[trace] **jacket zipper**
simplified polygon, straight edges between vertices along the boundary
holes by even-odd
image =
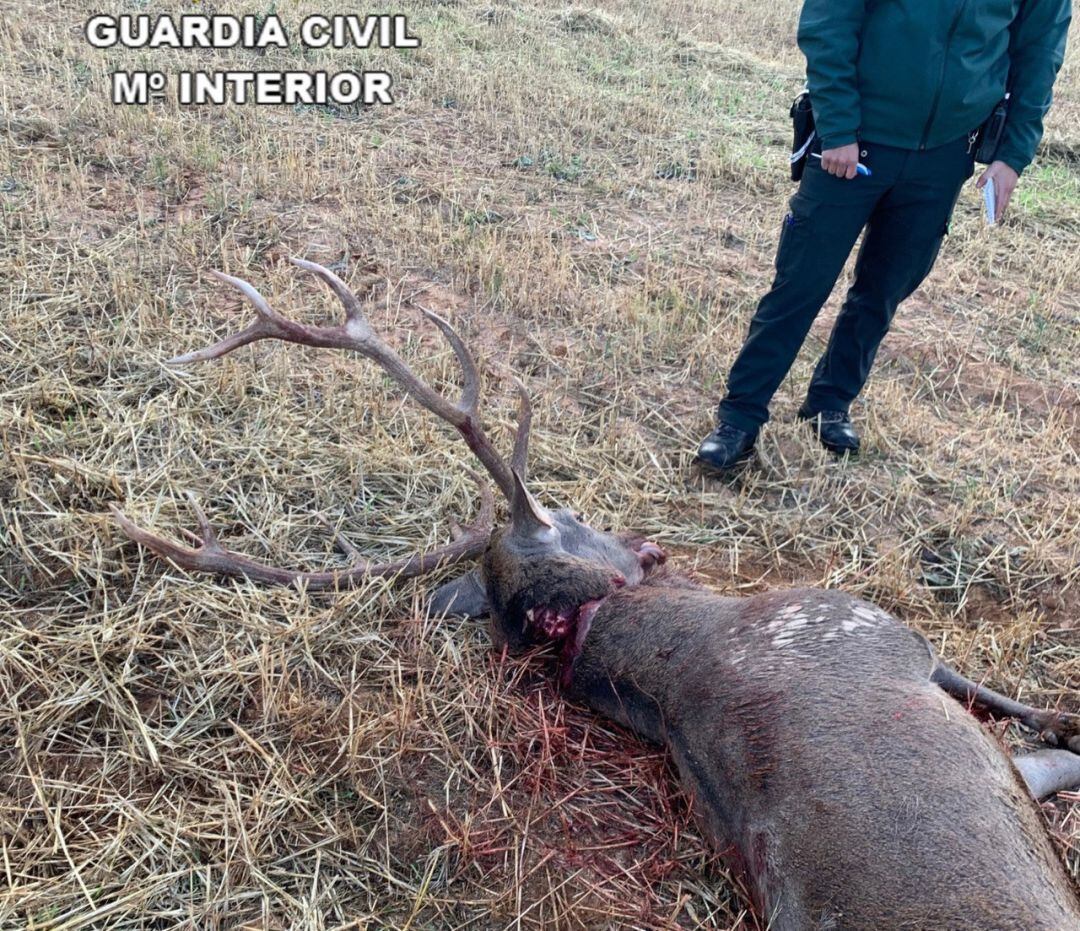
[[[961,0],[947,35],[939,79],[929,116],[925,126],[919,148],[924,151],[932,125],[936,116],[944,86],[944,80],[952,41],[958,28],[964,11],[967,5],[967,0]]]

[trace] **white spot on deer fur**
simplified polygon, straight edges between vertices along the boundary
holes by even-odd
[[[840,625],[844,632],[851,634],[855,633],[856,631],[873,629],[876,625],[863,619],[855,617],[843,620]]]
[[[785,648],[794,644],[799,637],[809,626],[811,622],[810,618],[804,617],[793,619],[773,637],[772,642],[773,647],[778,648]]]
[[[881,611],[861,604],[852,606],[850,617],[840,621],[840,627],[846,634],[853,634],[861,629],[870,629],[878,627],[883,621],[888,619],[888,615]]]
[[[765,630],[775,631],[783,628],[792,620],[801,616],[802,605],[798,604],[789,604],[777,610],[773,618],[767,624],[763,625]]]
[[[855,605],[852,610],[853,615],[866,621],[873,623],[882,620],[882,613],[874,609],[861,605]]]
[[[789,605],[779,611],[775,618],[763,626],[766,631],[774,635],[771,641],[772,646],[777,649],[786,649],[792,647],[799,637],[809,632],[810,628],[814,625],[820,624],[826,620],[825,615],[811,617],[809,613],[804,613],[805,605]]]

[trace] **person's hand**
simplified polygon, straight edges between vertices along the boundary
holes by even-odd
[[[983,189],[989,180],[993,179],[995,184],[996,212],[995,223],[999,222],[1004,215],[1019,179],[1018,173],[1007,164],[1001,161],[994,161],[983,173],[978,180],[976,185],[979,190]]]
[[[850,180],[856,177],[859,158],[859,147],[857,143],[852,143],[841,147],[823,150],[821,154],[821,165],[824,170],[837,177]]]

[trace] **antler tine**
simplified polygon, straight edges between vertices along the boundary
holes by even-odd
[[[470,470],[469,475],[477,482],[480,495],[480,506],[474,523],[452,542],[430,551],[393,561],[374,563],[362,558],[352,545],[343,547],[353,561],[347,568],[327,571],[303,571],[275,567],[231,551],[222,545],[193,497],[188,495],[200,529],[201,545],[194,548],[181,545],[145,530],[134,523],[115,505],[109,505],[114,517],[127,536],[184,570],[205,572],[228,577],[246,578],[256,582],[279,585],[302,585],[312,592],[354,587],[370,578],[396,577],[402,579],[414,578],[480,556],[485,550],[494,525],[495,507],[490,485]]]
[[[463,370],[463,389],[460,402],[453,403],[427,385],[374,331],[364,316],[360,302],[348,287],[334,272],[314,262],[293,258],[293,264],[314,274],[328,286],[343,304],[346,314],[346,326],[333,329],[338,340],[332,344],[354,350],[376,362],[416,400],[432,413],[454,426],[494,480],[508,500],[512,500],[514,485],[510,470],[495,449],[479,422],[478,408],[480,381],[475,362],[459,335],[447,321],[428,310],[421,308],[425,315],[436,324],[450,344]]]
[[[362,306],[356,296],[340,278],[329,269],[316,263],[293,257],[289,262],[304,270],[313,273],[328,286],[343,304],[347,321],[363,334],[362,338],[376,342],[388,353],[393,353],[377,336],[364,316]],[[476,415],[478,408],[480,378],[474,359],[456,331],[445,319],[424,307],[420,307],[421,312],[440,329],[450,344],[462,368],[464,382],[462,398],[458,406],[463,413]]]
[[[463,370],[463,388],[459,407],[476,415],[478,409],[480,379],[475,361],[457,332],[444,318],[421,306],[420,309],[425,316],[438,327],[450,344]]]
[[[363,313],[362,306],[358,298],[346,284],[333,272],[324,266],[296,257],[290,257],[289,261],[294,265],[319,277],[333,292],[338,298],[344,307],[347,321],[356,324],[366,332],[374,335]]]
[[[258,340],[270,338],[290,339],[288,321],[275,312],[260,292],[246,281],[211,269],[210,274],[240,291],[254,307],[258,316],[256,321],[240,332],[232,335],[207,348],[180,355],[167,360],[168,365],[180,365],[209,360],[220,357],[242,346]]]
[[[529,394],[523,382],[514,375],[513,380],[518,390],[519,396],[518,427],[516,431],[511,463],[511,469],[521,476],[523,483],[527,478],[527,461],[533,411]]]

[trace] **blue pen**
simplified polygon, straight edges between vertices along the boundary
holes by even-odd
[[[861,163],[858,163],[856,167],[857,173],[858,174],[865,177],[869,177],[872,175],[872,171],[868,167]],[[810,153],[814,157],[819,159],[823,158],[819,153]]]

